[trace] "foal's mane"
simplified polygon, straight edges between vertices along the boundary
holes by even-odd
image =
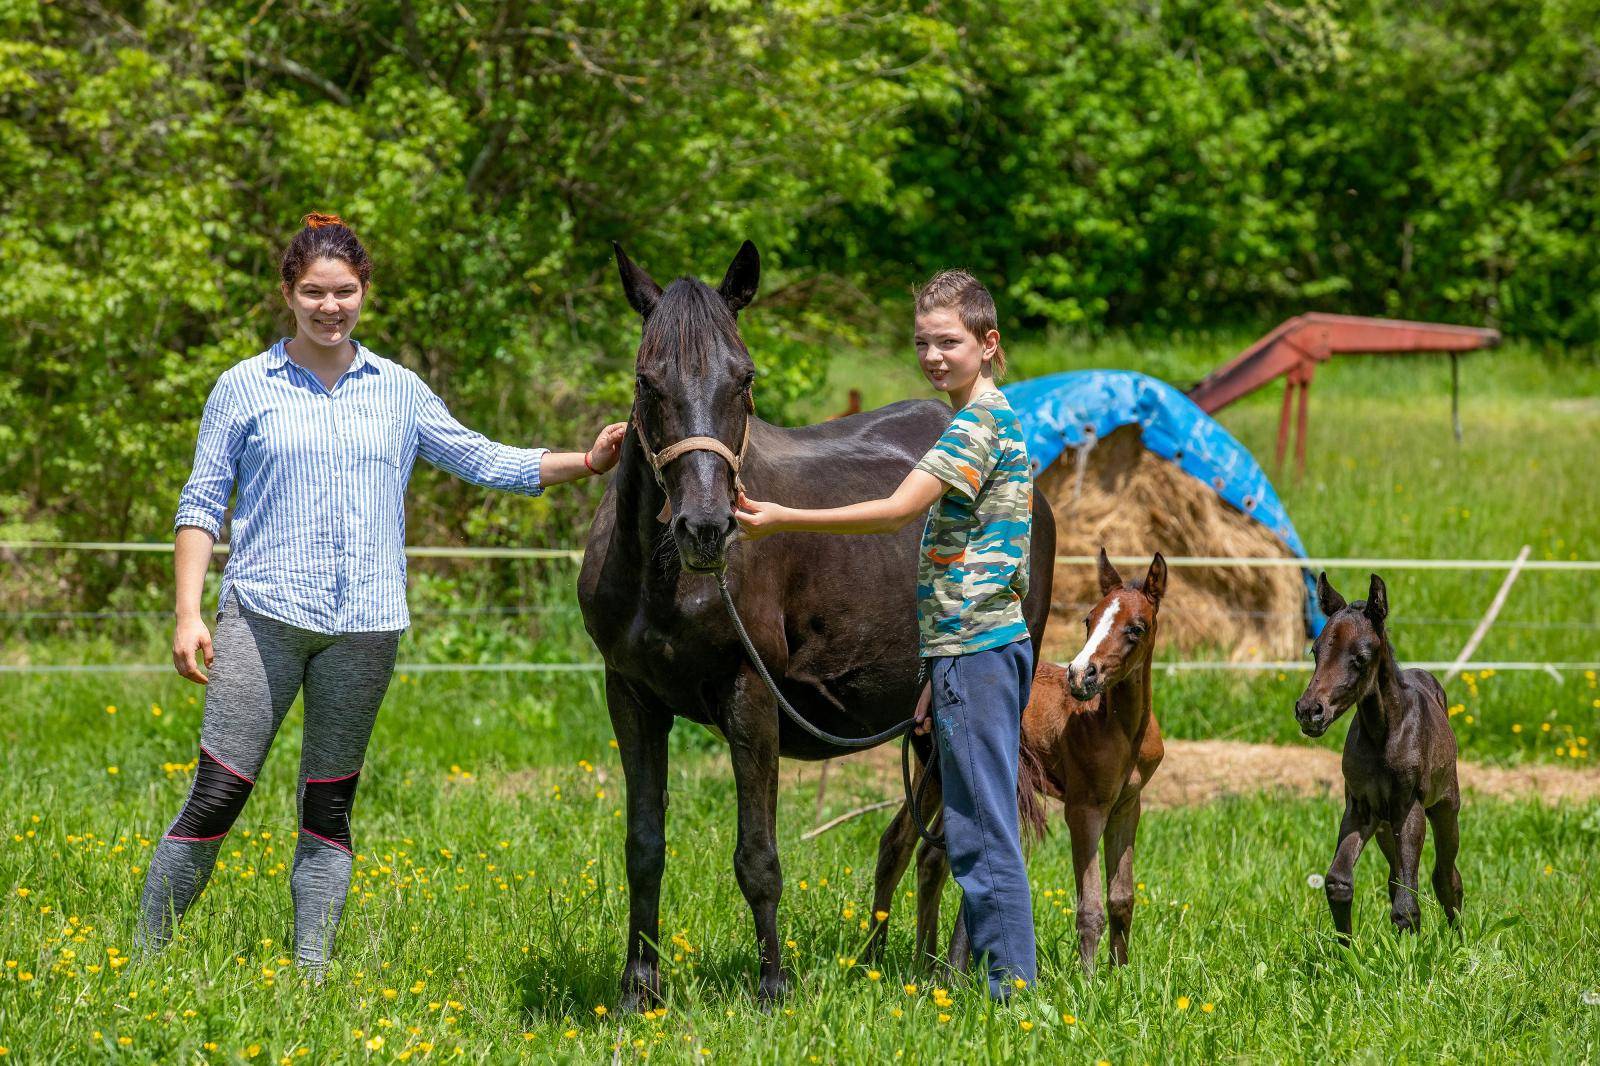
[[[741,338],[734,315],[721,295],[699,279],[685,276],[671,282],[645,321],[638,356],[639,367],[663,365],[679,378],[704,374],[727,347],[748,360],[748,352]]]

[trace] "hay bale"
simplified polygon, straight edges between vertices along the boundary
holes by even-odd
[[[1143,447],[1137,426],[1122,426],[1088,452],[1080,492],[1074,493],[1078,478],[1077,452],[1069,450],[1037,479],[1040,488],[1052,504],[1058,529],[1057,555],[1092,555],[1103,546],[1111,555],[1149,555],[1158,549],[1167,556],[1293,556],[1275,535],[1228,504],[1198,480]],[[1161,610],[1162,649],[1225,655],[1231,659],[1287,659],[1299,657],[1304,645],[1302,575],[1297,568],[1177,567],[1169,569],[1169,590]],[[1051,621],[1046,640],[1047,657],[1060,661],[1074,656],[1083,642],[1082,616],[1100,597],[1093,565],[1056,564]],[[1143,568],[1121,567],[1127,580],[1143,577]]]

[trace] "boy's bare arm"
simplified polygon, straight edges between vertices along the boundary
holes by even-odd
[[[892,533],[925,514],[947,488],[944,482],[923,470],[912,470],[890,497],[835,508],[819,509],[801,509],[750,500],[741,495],[735,516],[746,536],[755,539],[778,532],[799,531],[844,534]]]

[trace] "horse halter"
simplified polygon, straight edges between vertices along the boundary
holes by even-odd
[[[645,456],[651,467],[655,481],[665,496],[667,491],[663,475],[664,468],[677,458],[694,451],[707,451],[718,455],[726,461],[732,469],[736,492],[743,494],[742,467],[749,440],[750,425],[754,416],[753,392],[746,390],[745,395],[746,420],[741,441],[737,452],[730,450],[722,441],[710,436],[694,436],[682,439],[667,446],[657,453],[651,450],[639,413],[639,404],[635,402],[632,421]],[[656,520],[664,525],[671,518],[671,501],[668,495]]]

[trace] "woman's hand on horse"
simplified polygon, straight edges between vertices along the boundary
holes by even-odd
[[[747,540],[754,540],[781,531],[782,514],[783,509],[780,505],[749,500],[742,492],[738,496],[735,517]]]
[[[928,733],[931,729],[933,724],[931,715],[932,689],[931,682],[925,684],[920,694],[913,716],[914,722],[913,732],[920,735]]]
[[[175,668],[180,675],[189,680],[202,685],[208,684],[208,678],[198,667],[202,658],[206,668],[210,668],[214,657],[210,631],[199,617],[178,619],[173,642],[173,657]]]
[[[601,430],[588,454],[588,464],[595,473],[602,474],[615,467],[620,457],[620,450],[628,429],[628,422],[619,422],[608,425]]]

